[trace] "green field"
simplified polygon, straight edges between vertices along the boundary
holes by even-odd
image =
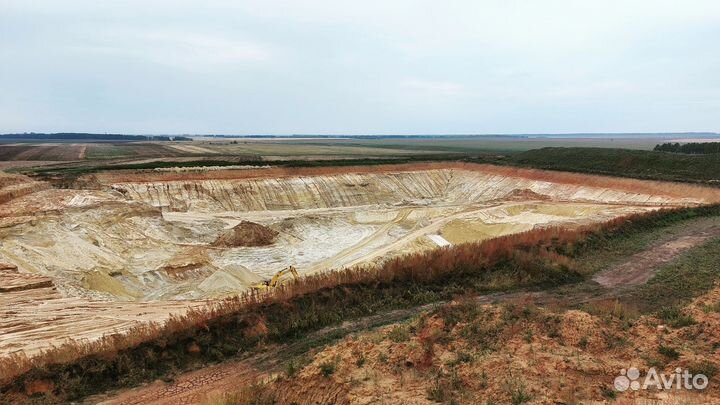
[[[199,140],[191,142],[145,142],[66,144],[12,144],[0,145],[0,157],[7,162],[6,168],[12,169],[12,161],[29,160],[71,160],[44,168],[19,165],[17,170],[30,174],[51,175],[77,175],[106,170],[133,170],[152,169],[157,167],[227,165],[263,162],[280,166],[328,166],[365,165],[430,161],[462,161],[647,179],[702,183],[709,185],[720,185],[720,154],[687,154],[651,151],[660,139],[647,137],[614,139],[578,138],[436,137],[432,138],[334,139],[245,139]]]
[[[448,152],[463,153],[494,152],[506,153],[524,151],[547,147],[588,147],[621,148],[639,150],[651,150],[663,140],[659,138],[644,137],[639,138],[521,138],[481,136],[477,137],[450,137],[444,138],[440,137],[430,138],[414,138],[400,139],[396,138],[384,139],[356,139],[337,141],[333,140],[327,141],[297,141],[305,144],[326,145],[341,145],[359,147],[383,148],[413,151]]]
[[[720,185],[720,154],[694,155],[638,150],[599,148],[544,148],[521,152],[492,153],[487,151],[471,153],[443,152],[413,154],[409,153],[395,154],[389,152],[368,156],[366,148],[359,148],[363,153],[356,155],[326,155],[322,158],[313,158],[306,155],[273,155],[253,154],[242,146],[231,145],[220,153],[209,156],[197,155],[168,157],[163,155],[163,146],[156,145],[152,148],[142,146],[132,160],[125,153],[133,152],[127,146],[103,145],[101,151],[90,149],[88,153],[101,153],[92,157],[97,160],[83,163],[49,167],[25,168],[20,170],[25,173],[46,176],[78,175],[110,170],[140,170],[167,167],[226,166],[231,165],[254,164],[264,161],[271,165],[289,167],[308,167],[395,164],[434,161],[460,161],[515,166],[542,169],[657,180],[699,183],[710,185]],[[284,144],[273,146],[272,153],[279,153],[290,146]],[[113,162],[112,155],[125,157],[123,162]],[[252,151],[259,152],[261,148],[255,145]],[[139,158],[139,153],[145,153],[145,160]],[[345,147],[350,152],[355,147]]]
[[[701,155],[692,155],[661,152],[618,149],[590,148],[543,148],[512,155],[509,160],[510,164],[535,168],[607,175],[647,179],[705,183],[716,184],[720,183],[720,155],[715,154]]]

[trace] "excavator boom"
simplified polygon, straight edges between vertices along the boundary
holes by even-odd
[[[299,274],[294,266],[290,265],[288,269],[281,270],[274,274],[272,278],[260,284],[257,284],[252,287],[255,289],[264,289],[273,288],[277,286],[280,282],[283,276],[287,274],[287,273],[291,273],[294,279],[299,279]]]

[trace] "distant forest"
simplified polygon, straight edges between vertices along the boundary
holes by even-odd
[[[693,154],[715,154],[720,153],[720,142],[709,142],[707,143],[688,143],[684,144],[676,143],[669,143],[659,144],[655,146],[654,150],[657,151]]]
[[[0,140],[53,140],[68,141],[72,140],[97,141],[192,141],[190,137],[178,136],[156,135],[136,135],[114,134],[73,133],[17,133],[15,134],[4,134],[0,135]]]

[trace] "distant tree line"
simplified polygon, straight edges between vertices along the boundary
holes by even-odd
[[[713,154],[720,153],[720,142],[709,142],[707,143],[687,143],[683,144],[677,143],[665,143],[656,145],[654,149],[656,151],[670,152],[692,154]]]
[[[17,133],[13,134],[4,134],[0,135],[0,139],[35,140],[84,140],[89,141],[93,140],[104,141],[192,141],[192,138],[181,136],[157,135],[137,135],[115,134],[72,133]]]

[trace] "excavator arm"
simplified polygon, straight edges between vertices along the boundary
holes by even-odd
[[[279,282],[281,277],[287,272],[286,270],[282,270],[278,272],[270,279],[269,286],[272,287],[276,287]]]
[[[288,273],[291,273],[295,280],[299,279],[299,274],[294,266],[291,265],[288,269],[284,269],[279,271],[273,275],[271,279],[259,284],[253,286],[254,289],[262,289],[275,288],[280,282],[283,276],[284,276]]]

